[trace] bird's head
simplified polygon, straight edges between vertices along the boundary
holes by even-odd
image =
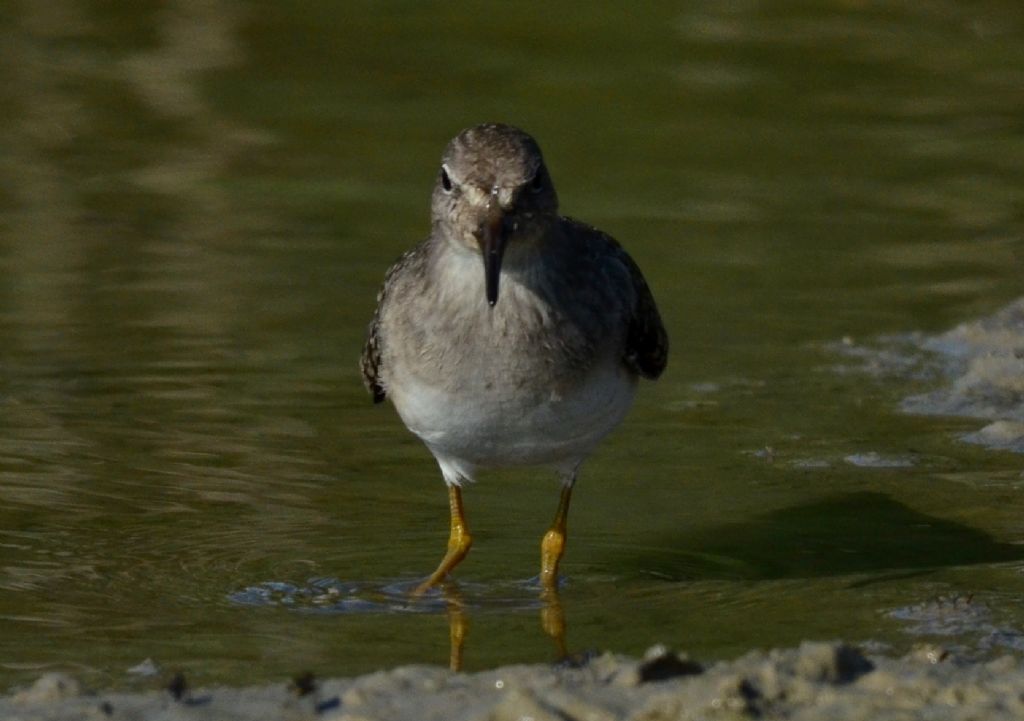
[[[557,212],[557,197],[536,141],[528,134],[514,127],[498,124],[483,124],[464,130],[451,141],[445,151],[433,194],[432,213],[434,225],[447,240],[482,255],[485,278],[486,300],[493,307],[497,301],[502,263],[508,248],[522,250],[541,241]]]

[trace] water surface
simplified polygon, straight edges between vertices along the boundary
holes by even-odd
[[[116,8],[65,1],[15,4],[0,38],[0,630],[0,685],[11,686],[52,668],[74,671],[96,685],[133,683],[127,671],[147,658],[203,682],[278,679],[308,668],[327,676],[448,658],[448,626],[440,607],[406,613],[392,591],[434,568],[447,535],[446,497],[435,463],[388,407],[373,407],[360,384],[356,360],[384,269],[428,230],[428,197],[442,147],[461,127],[489,119],[519,124],[540,138],[565,210],[620,238],[646,272],[673,340],[669,371],[656,385],[644,384],[632,415],[584,467],[574,500],[562,596],[571,648],[639,653],[655,641],[676,645],[703,659],[730,656],[752,647],[836,637],[901,650],[925,637],[981,653],[1017,646],[1022,625],[1022,456],[960,442],[976,425],[959,418],[905,416],[900,401],[942,382],[935,375],[850,373],[840,348],[903,332],[938,333],[1021,296],[1024,12],[1019,3],[712,2],[574,6],[413,3],[234,3],[180,1]],[[557,484],[542,472],[492,473],[465,494],[477,545],[459,571],[468,605],[467,669],[553,658],[533,588],[539,540],[557,504]],[[300,598],[320,583],[346,590],[352,608],[312,608]],[[929,623],[953,608],[964,623]]]

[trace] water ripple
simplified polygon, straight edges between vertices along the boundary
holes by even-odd
[[[544,605],[539,595],[540,588],[535,579],[495,584],[471,583],[460,582],[445,588],[432,588],[421,596],[413,598],[412,593],[423,579],[395,579],[363,583],[328,577],[315,577],[300,585],[284,581],[265,581],[228,594],[228,600],[238,605],[281,607],[311,613],[346,614],[435,613],[447,610],[452,604],[481,611],[527,611],[539,609]]]

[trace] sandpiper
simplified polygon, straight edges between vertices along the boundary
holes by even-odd
[[[656,379],[666,366],[668,342],[654,299],[637,265],[613,238],[595,228],[558,214],[557,196],[537,143],[529,134],[508,125],[482,124],[462,131],[446,147],[433,192],[431,236],[403,255],[387,272],[361,359],[362,376],[376,403],[390,398],[405,425],[428,446],[438,463],[449,492],[451,520],[447,551],[435,572],[416,589],[418,594],[443,580],[464,558],[473,542],[464,517],[461,485],[474,480],[480,467],[547,466],[557,471],[562,490],[554,522],[541,541],[541,581],[545,588],[556,587],[558,564],[564,552],[570,495],[581,463],[602,439],[622,421],[632,403],[639,376]]]

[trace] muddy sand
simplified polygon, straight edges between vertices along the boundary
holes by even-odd
[[[1024,298],[1019,298],[991,315],[963,323],[944,333],[933,335],[910,333],[879,338],[862,345],[849,338],[831,347],[840,355],[858,361],[854,366],[837,366],[839,372],[855,371],[882,377],[934,382],[935,387],[928,392],[907,397],[901,404],[901,409],[908,414],[962,417],[976,419],[983,424],[975,431],[962,436],[960,440],[1001,450],[1024,453]]]
[[[984,662],[969,662],[930,645],[901,658],[870,655],[842,643],[806,643],[795,649],[752,652],[736,660],[706,666],[656,647],[640,660],[605,653],[570,665],[511,666],[467,675],[429,666],[408,666],[354,678],[318,680],[310,676],[276,684],[241,688],[212,687],[190,689],[182,677],[146,693],[94,692],[81,688],[72,677],[48,673],[31,686],[0,699],[0,719],[66,721],[81,719],[184,720],[188,719],[261,720],[320,719],[342,721],[580,721],[768,718],[850,720],[928,719],[933,721],[977,719],[1024,719],[1024,668],[1017,657],[1007,656]]]

